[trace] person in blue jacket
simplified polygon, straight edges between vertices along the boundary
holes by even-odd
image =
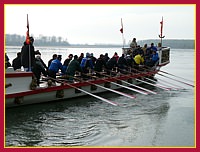
[[[81,62],[80,66],[82,70],[82,75],[83,73],[82,77],[85,78],[90,78],[88,76],[86,76],[88,72],[89,74],[89,70],[93,70],[94,68],[94,66],[91,58],[90,57],[90,53],[86,53],[86,57],[83,58]]]
[[[65,74],[65,71],[61,62],[62,56],[61,55],[57,55],[59,56],[54,60],[52,61],[48,70],[48,76],[52,78],[56,79],[56,73],[58,73],[60,69],[62,73]]]
[[[145,63],[147,66],[152,67],[157,63],[158,63],[159,59],[159,55],[158,55],[157,51],[154,50],[151,55],[150,60],[146,60]]]

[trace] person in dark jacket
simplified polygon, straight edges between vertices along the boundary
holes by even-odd
[[[68,58],[64,61],[63,66],[63,67],[66,72],[66,70],[69,64],[73,57],[73,54],[69,54]]]
[[[110,58],[106,64],[107,74],[110,74],[114,67],[117,67],[117,56],[112,56],[114,57]]]
[[[70,81],[73,81],[76,70],[77,71],[81,72],[82,71],[80,65],[78,61],[78,57],[79,56],[75,55],[73,60],[71,60],[67,68],[66,73],[66,74]]]
[[[79,57],[78,56],[78,61],[81,65],[81,62],[84,57],[84,53],[81,53]]]
[[[125,60],[125,56],[123,53],[121,57],[120,56],[117,62],[117,67],[118,65],[119,70],[121,73],[125,73],[125,70],[127,70],[127,66],[128,66],[126,58]]]
[[[18,51],[17,56],[14,60],[13,58],[12,65],[12,66],[14,70],[21,69],[21,52],[19,52]]]
[[[47,76],[45,69],[45,68],[42,63],[41,60],[41,59],[40,55],[36,55],[35,62],[35,66],[34,64],[32,71],[33,71],[35,78],[36,76],[37,82],[38,87],[40,83],[41,72],[44,76]]]
[[[36,52],[35,50],[35,55],[39,55],[40,57],[41,58],[39,58],[42,64],[45,69],[45,71],[48,71],[48,68],[41,57],[41,55],[40,51],[38,49]]]
[[[108,55],[108,53],[105,53],[104,58],[105,62],[107,63],[110,58]]]
[[[11,66],[10,61],[9,63],[9,58],[6,52],[5,55],[5,67],[6,69]]]
[[[105,68],[106,66],[106,62],[105,62],[103,54],[101,54],[99,58],[96,60],[96,65],[95,63],[94,69],[96,72],[96,76],[101,77],[102,75],[98,72],[102,72],[104,66]]]
[[[48,70],[48,73],[49,77],[54,78],[52,79],[56,79],[56,73],[60,72],[59,71],[59,68],[64,75],[65,73],[65,72],[61,62],[62,56],[60,55],[58,55],[57,59],[56,59],[52,61]],[[52,81],[55,82],[55,80]]]
[[[33,37],[30,37],[30,44],[27,44],[25,41],[24,44],[21,50],[21,63],[24,68],[24,71],[31,71],[35,64],[35,53],[33,44],[34,40]]]

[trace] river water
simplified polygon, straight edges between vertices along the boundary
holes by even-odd
[[[64,100],[57,102],[52,102],[41,104],[30,105],[22,107],[6,109],[5,116],[5,146],[47,146],[70,147],[74,146],[97,147],[154,147],[194,147],[196,142],[195,127],[195,89],[182,83],[176,82],[163,76],[157,75],[158,83],[165,81],[179,86],[185,88],[180,90],[167,91],[146,85],[142,86],[159,93],[156,95],[142,95],[131,91],[123,90],[124,92],[135,95],[137,99],[131,99],[108,92],[100,95],[112,101],[120,104],[120,106],[113,106],[92,97],[88,96],[80,98]],[[160,70],[195,81],[195,54],[194,50],[178,49],[171,49],[170,63]],[[79,55],[82,52],[93,52],[96,57],[107,52],[111,57],[115,51],[121,54],[121,48],[60,48],[38,47],[46,64],[51,57],[53,53],[62,54],[64,60],[70,53]],[[14,58],[17,51],[20,51],[20,47],[7,47],[6,50],[11,62]],[[175,78],[188,83],[192,83],[179,78]]]

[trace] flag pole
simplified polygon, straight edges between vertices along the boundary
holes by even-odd
[[[26,39],[26,44],[28,44],[29,58],[29,67],[28,71],[31,71],[31,56],[30,52],[31,54],[30,49],[30,41],[29,30],[29,26],[28,13],[27,16],[27,26]]]
[[[161,48],[162,46],[162,39],[166,36],[163,36],[163,18],[162,16],[162,21],[160,22],[161,26],[160,32],[161,32],[159,36],[159,37],[161,40]]]
[[[124,37],[123,30],[123,26],[122,17],[121,19],[121,27],[120,31],[122,34],[123,47],[124,49]]]

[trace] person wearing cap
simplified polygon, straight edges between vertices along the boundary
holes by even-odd
[[[72,82],[74,78],[75,72],[77,71],[81,72],[82,71],[80,65],[78,61],[78,57],[79,56],[75,55],[73,60],[71,60],[67,68],[66,73],[67,76],[70,81]]]
[[[58,71],[61,70],[61,72],[65,74],[65,72],[61,62],[62,56],[63,55],[58,55],[58,57],[54,60],[52,61],[48,70],[48,73],[49,77],[54,78],[52,79],[56,79],[56,73],[60,72]],[[55,83],[55,80],[54,81]]]
[[[33,67],[35,64],[35,53],[34,49],[35,51],[33,44],[34,40],[33,37],[30,37],[30,44],[27,44],[25,40],[24,44],[21,49],[21,63],[25,71],[31,71]]]

